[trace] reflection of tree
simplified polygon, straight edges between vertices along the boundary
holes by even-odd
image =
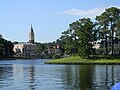
[[[107,64],[105,70],[106,68],[105,74],[106,78],[105,79],[105,84],[107,87],[108,83],[108,65]],[[108,86],[107,89],[108,90],[109,90]]]
[[[97,72],[96,77],[95,76],[96,80],[95,83],[97,80],[98,87],[99,89],[103,89],[104,87],[104,90],[110,90],[111,86],[113,86],[116,82],[117,79],[119,82],[120,78],[118,76],[120,75],[119,72],[119,67],[116,67],[116,65],[106,65],[102,66],[96,65],[98,68],[95,70],[100,72]]]
[[[111,81],[111,86],[113,86],[116,82],[115,78],[116,79],[119,79],[118,75],[119,77],[119,73],[117,76],[118,71],[117,73],[117,68],[115,71],[115,66],[113,65],[108,67],[108,65],[106,65],[106,79],[105,80],[106,84],[105,84],[107,88],[105,89],[109,90],[110,89],[108,85],[109,85]],[[109,70],[109,68],[110,68],[110,69]],[[115,75],[116,75],[116,76],[115,77]]]
[[[30,85],[29,86],[29,90],[35,90],[35,85],[36,87],[35,82],[35,73],[34,66],[33,65],[29,67],[29,81]]]
[[[114,73],[115,75],[114,69],[114,65],[112,65],[112,85],[116,84],[115,83],[115,76]]]
[[[69,66],[69,65],[65,67],[65,71],[63,76],[65,77],[63,78],[66,83],[66,88],[69,88],[69,90],[85,90],[90,87],[87,86],[89,86],[93,87],[91,86],[92,80],[92,68],[88,65],[89,66],[85,65],[81,65]]]
[[[90,65],[80,65],[79,68],[79,77],[78,75],[79,79],[79,84],[80,90],[86,90],[90,88],[91,86],[92,88],[92,73],[94,72],[92,67],[94,66],[91,67]]]
[[[11,79],[13,76],[13,69],[11,64],[8,68],[8,65],[7,67],[3,66],[5,67],[0,67],[0,88],[4,87],[11,86],[12,79]]]
[[[75,68],[75,83],[74,84],[75,90],[78,90],[78,65],[76,65]]]
[[[65,71],[66,69],[65,73],[66,71],[65,76],[66,80],[68,85],[71,85],[73,81],[72,78],[73,80],[72,68],[73,67],[67,66],[66,65]]]

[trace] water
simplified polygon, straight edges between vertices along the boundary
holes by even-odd
[[[7,61],[9,60],[0,61],[0,90],[110,90],[111,88],[115,83],[120,82],[120,66],[118,65],[48,65],[43,63],[47,60],[41,59],[38,60],[13,60]]]

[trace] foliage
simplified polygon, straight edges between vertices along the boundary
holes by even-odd
[[[13,51],[13,43],[10,41],[8,41],[1,37],[3,36],[1,34],[0,41],[0,57],[9,57],[13,56],[14,52]]]
[[[62,44],[62,46],[64,46],[65,53],[64,51],[64,53],[68,55],[72,55],[79,54],[81,56],[86,57],[88,58],[91,52],[92,46],[93,46],[92,43],[94,39],[95,35],[95,33],[93,31],[94,25],[92,21],[88,18],[84,18],[82,19],[81,19],[70,24],[69,23],[69,28],[68,30],[63,32],[61,38],[60,36],[60,40]]]
[[[79,19],[81,20],[77,21],[78,25],[76,28],[75,32],[78,38],[79,52],[79,54],[80,56],[89,58],[89,56],[91,53],[91,52],[93,45],[93,39],[94,41],[93,37],[94,39],[93,35],[93,31],[94,25],[92,21],[88,18],[82,18],[84,19]]]
[[[112,8],[105,9],[107,10],[100,15],[101,16],[96,16],[96,20],[99,22],[97,22],[99,26],[98,25],[100,40],[101,38],[104,42],[105,40],[106,53],[106,55],[108,51],[107,50],[107,46],[108,42],[107,44],[107,38],[108,38],[110,42],[111,40],[112,52],[112,56],[114,53],[114,38],[119,35],[120,35],[120,26],[119,28],[120,20],[120,9],[119,9],[115,7],[110,7]]]
[[[71,56],[80,55],[80,56],[85,58],[89,58],[89,55],[96,54],[98,53],[96,52],[100,52],[100,54],[106,54],[106,55],[110,53],[110,49],[112,51],[112,55],[115,54],[114,51],[114,42],[116,38],[119,39],[120,39],[120,9],[119,9],[115,7],[112,7],[107,9],[106,8],[105,12],[101,13],[101,15],[97,16],[96,17],[96,22],[91,21],[91,19],[89,18],[83,18],[76,21],[70,24],[69,23],[69,28],[63,32],[62,33],[61,37],[54,42],[50,43],[38,44],[38,53],[46,52],[47,48],[58,44],[62,47],[60,47],[61,51],[61,55],[62,57]],[[97,41],[100,41],[101,47],[102,48],[98,50],[97,51],[95,47],[94,49],[93,47]],[[56,57],[54,53],[53,57]],[[109,44],[109,48],[108,46]]]
[[[98,64],[103,65],[101,64],[110,65],[116,64],[116,65],[120,64],[120,58],[116,59],[114,59],[111,57],[109,58],[108,56],[107,59],[102,58],[104,59],[82,59],[81,57],[75,56],[77,57],[71,57],[59,59],[52,60],[48,60],[48,61],[44,63],[46,64],[76,64],[87,65],[91,64],[90,65],[94,64]],[[103,55],[103,57],[104,57],[104,56]]]
[[[66,54],[70,54],[68,55],[73,54],[71,55],[76,54],[77,51],[76,50],[77,44],[76,46],[76,41],[75,36],[72,30],[70,30],[70,28],[66,31],[62,32],[62,35],[59,40],[61,41],[61,46],[63,46],[62,49],[65,55]]]

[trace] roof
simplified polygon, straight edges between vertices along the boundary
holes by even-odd
[[[34,31],[33,30],[32,23],[31,25],[31,31],[33,34]]]
[[[35,45],[37,44],[29,43],[19,43],[17,44],[14,45]]]

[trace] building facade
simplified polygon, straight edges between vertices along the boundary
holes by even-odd
[[[47,54],[61,54],[60,46],[59,45],[55,45],[57,46],[48,47]]]
[[[36,54],[36,44],[28,43],[22,43],[20,44],[15,44],[13,49],[15,53],[15,54],[19,56],[19,55],[22,56],[29,57],[37,55]]]

